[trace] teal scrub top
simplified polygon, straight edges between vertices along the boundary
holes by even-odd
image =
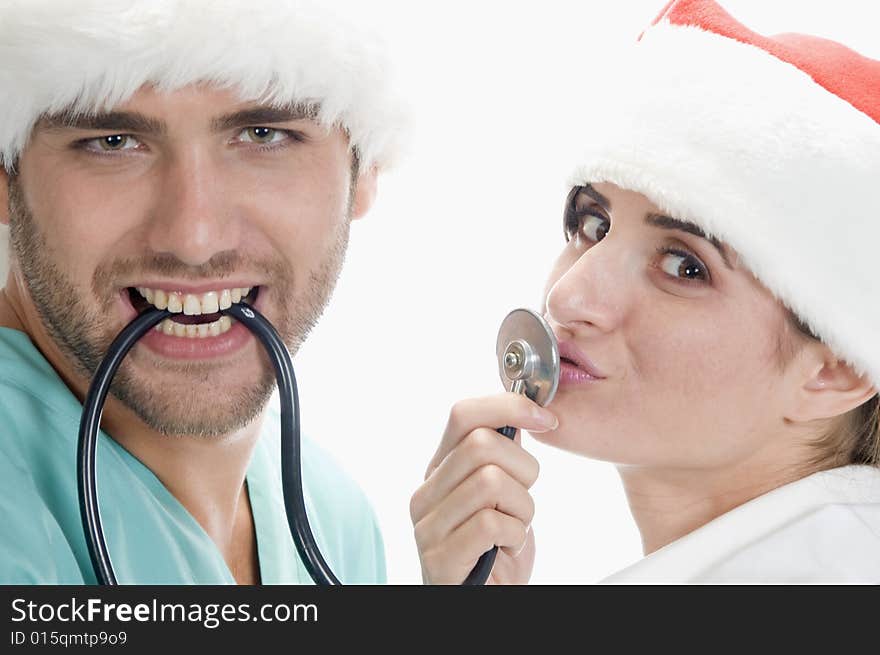
[[[0,584],[96,584],[82,528],[78,501],[76,456],[81,405],[24,332],[0,327]],[[236,584],[224,559],[209,535],[148,468],[102,430],[97,451],[97,475],[101,516],[108,547],[119,584]],[[315,444],[303,438],[302,453],[304,497],[313,533],[325,559],[343,584],[382,584],[386,577],[383,543],[373,510],[357,485]],[[277,411],[269,410],[246,476],[255,527],[262,584],[312,584],[312,580],[298,556],[288,528],[282,494],[280,462],[280,421]]]

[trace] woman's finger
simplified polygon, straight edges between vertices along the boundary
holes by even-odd
[[[427,481],[416,490],[411,499],[410,508],[411,519],[416,523],[478,469],[490,464],[496,465],[526,488],[530,488],[537,479],[540,467],[537,460],[518,444],[488,428],[480,428],[469,434],[432,472]]]
[[[422,552],[421,557],[423,572],[423,577],[427,584],[461,584],[476,564],[481,555],[496,545],[517,550],[524,544],[527,538],[527,528],[521,521],[497,510],[483,509],[476,513],[460,526],[445,540],[434,548]]]
[[[535,509],[533,500],[524,486],[501,468],[493,464],[489,464],[478,469],[457,487],[415,525],[415,537],[420,550],[429,549],[441,541],[472,516],[482,509],[494,509],[515,518],[527,526],[531,524]]]
[[[457,403],[451,409],[445,430],[440,443],[428,466],[425,479],[463,438],[478,428],[484,427],[494,429],[508,425],[534,432],[544,432],[555,428],[559,424],[556,416],[548,410],[541,407],[524,395],[507,392],[487,397],[464,400]]]

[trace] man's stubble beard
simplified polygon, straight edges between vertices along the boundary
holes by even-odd
[[[264,409],[275,387],[274,369],[257,341],[261,365],[259,380],[223,394],[216,393],[211,378],[212,364],[199,362],[176,362],[165,367],[187,383],[171,388],[136,374],[128,358],[123,361],[110,387],[110,393],[135,414],[151,429],[163,435],[213,437],[228,435],[250,424]],[[14,177],[9,183],[10,235],[10,252],[46,331],[77,375],[90,380],[119,329],[103,320],[103,315],[89,310],[76,288],[54,262],[53,253],[24,199],[20,185]],[[292,270],[287,262],[259,262],[259,269],[270,280],[278,316],[274,325],[292,353],[297,351],[325,309],[340,274],[349,239],[350,222],[347,217],[339,225],[331,245],[316,270],[311,271],[300,295],[293,301],[280,291],[294,288]],[[112,284],[121,274],[139,270],[170,275],[184,271],[189,278],[215,277],[234,272],[239,259],[234,252],[219,253],[198,269],[188,267],[172,257],[162,255],[146,258],[141,266],[122,260],[99,266],[94,272],[91,287],[101,306],[112,306],[116,293]]]

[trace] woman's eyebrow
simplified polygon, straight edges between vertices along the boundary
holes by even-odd
[[[579,187],[578,191],[587,195],[599,204],[604,210],[611,212],[611,203],[605,196],[597,191],[589,184],[586,184]]]
[[[733,269],[723,245],[717,238],[712,237],[708,237],[702,229],[693,223],[672,218],[664,215],[656,214],[648,214],[645,218],[646,224],[664,229],[683,231],[704,239],[710,243],[715,247],[728,269],[733,270]]]

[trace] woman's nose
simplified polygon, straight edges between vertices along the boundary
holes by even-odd
[[[550,320],[573,331],[586,328],[592,328],[604,332],[612,331],[621,321],[626,311],[632,291],[631,259],[609,236],[582,253],[551,286],[546,296],[546,312]]]

